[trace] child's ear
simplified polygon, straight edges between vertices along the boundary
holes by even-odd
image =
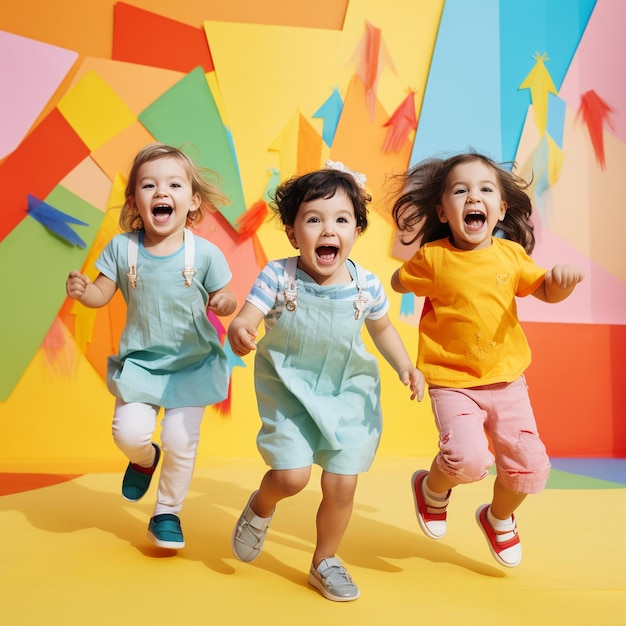
[[[296,237],[294,228],[291,226],[285,226],[285,231],[288,238],[291,244],[295,249],[299,248]]]
[[[503,221],[504,220],[507,208],[507,206],[506,202],[503,201],[501,207],[501,213],[500,211],[499,221]]]
[[[448,222],[448,218],[446,216],[442,205],[437,205],[436,209],[439,220],[443,223],[447,223]]]
[[[197,193],[196,192],[192,198],[192,204],[190,210],[191,211],[193,211],[198,210],[201,205],[202,200],[200,194]]]

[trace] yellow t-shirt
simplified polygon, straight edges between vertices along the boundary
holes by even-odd
[[[519,377],[530,364],[531,352],[517,316],[516,298],[532,294],[544,279],[546,270],[537,266],[518,243],[493,237],[491,246],[479,250],[465,251],[454,248],[447,238],[425,244],[399,271],[399,280],[404,287],[419,296],[427,296],[419,327],[419,341],[417,367],[422,371],[428,384],[433,385],[465,388],[501,382],[510,382]]]

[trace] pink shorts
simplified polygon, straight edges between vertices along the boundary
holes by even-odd
[[[497,474],[501,484],[513,492],[528,494],[539,493],[545,486],[550,470],[550,462],[544,445],[539,437],[525,378],[521,377],[510,383],[500,383],[465,389],[441,387],[429,387],[429,393],[439,435],[439,453],[435,459],[439,468],[454,483],[469,483],[484,479],[495,460]],[[494,454],[490,450],[490,441]]]

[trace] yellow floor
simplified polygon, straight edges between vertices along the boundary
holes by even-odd
[[[141,503],[126,503],[119,494],[121,473],[90,474],[56,485],[0,497],[0,526],[3,538],[0,554],[0,623],[4,625],[96,625],[139,626],[214,624],[281,625],[380,624],[385,626],[446,624],[487,626],[604,625],[626,624],[626,489],[550,489],[527,499],[516,515],[524,548],[524,562],[516,569],[501,568],[491,556],[473,515],[478,505],[489,500],[493,478],[457,489],[449,510],[448,536],[437,542],[423,536],[415,519],[409,481],[414,469],[428,466],[428,459],[378,458],[370,472],[361,476],[353,517],[339,554],[361,589],[361,598],[352,603],[331,603],[307,585],[306,575],[311,559],[315,512],[319,499],[319,471],[303,493],[279,504],[262,556],[249,565],[239,562],[231,555],[230,540],[233,525],[265,469],[260,459],[219,460],[197,469],[182,516],[187,548],[177,553],[153,547],[145,534],[155,495],[155,484]]]

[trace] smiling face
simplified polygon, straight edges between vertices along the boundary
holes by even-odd
[[[339,189],[334,196],[301,203],[292,226],[286,226],[286,233],[293,246],[300,249],[299,267],[315,280],[319,285],[349,282],[350,276],[345,263],[360,232],[356,222],[354,208],[347,195]]]
[[[175,239],[182,243],[182,236],[186,223],[188,212],[198,209],[201,199],[199,195],[193,193],[190,177],[182,162],[174,157],[165,157],[142,163],[137,172],[137,181],[134,195],[128,198],[136,208],[143,222],[145,232],[144,245],[157,244],[167,239]]]
[[[452,235],[451,239],[454,246],[463,250],[473,250],[490,246],[492,233],[498,222],[504,219],[506,204],[502,197],[496,171],[481,161],[476,160],[459,164],[451,170],[437,210],[440,221],[449,225]]]

